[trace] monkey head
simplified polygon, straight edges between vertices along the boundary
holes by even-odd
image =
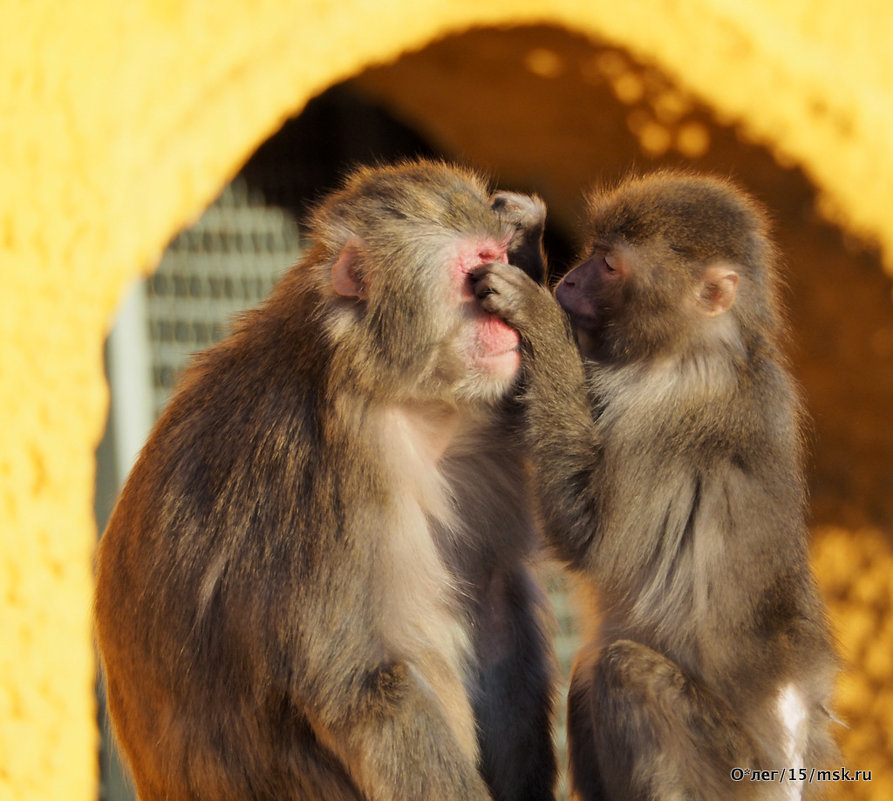
[[[436,162],[414,162],[355,171],[341,190],[330,196],[316,211],[311,220],[311,236],[317,241],[320,255],[315,264],[317,286],[325,311],[321,314],[335,349],[350,353],[350,380],[360,387],[386,387],[399,399],[439,399],[451,402],[500,398],[511,386],[520,368],[519,335],[497,316],[484,310],[474,293],[470,273],[481,264],[506,261],[517,237],[516,220],[493,205],[487,185],[474,173]]]
[[[767,237],[766,217],[759,207],[725,180],[664,170],[642,178],[629,179],[612,191],[595,191],[589,198],[588,242],[583,261],[561,280],[555,296],[572,320],[582,352],[588,357],[612,361],[628,361],[688,350],[696,345],[735,341],[749,348],[775,329],[772,264],[774,253]]]

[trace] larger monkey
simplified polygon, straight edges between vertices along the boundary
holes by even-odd
[[[266,304],[245,316],[232,336],[198,357],[158,423],[127,482],[99,548],[96,622],[113,723],[142,801],[485,800],[551,799],[555,770],[550,728],[550,652],[542,625],[539,593],[526,563],[534,544],[519,455],[506,439],[500,403],[519,371],[518,334],[479,306],[468,272],[481,263],[504,259],[522,237],[502,199],[496,213],[479,178],[440,163],[415,163],[358,171],[316,211],[310,228],[313,250],[280,283]]]
[[[781,327],[775,294],[774,257],[763,214],[751,200],[722,180],[669,172],[633,180],[591,198],[587,256],[558,286],[555,296],[574,324],[588,377],[567,327],[566,317],[547,291],[507,265],[493,264],[476,270],[477,291],[487,309],[497,313],[520,332],[525,363],[525,404],[528,434],[548,540],[591,589],[596,622],[574,668],[568,704],[572,785],[577,797],[588,801],[707,800],[810,797],[819,785],[803,785],[810,768],[824,765],[835,753],[828,716],[835,662],[824,613],[807,560],[799,401],[779,351]]]

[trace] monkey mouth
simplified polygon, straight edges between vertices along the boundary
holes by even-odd
[[[483,369],[495,377],[502,378],[512,377],[521,368],[520,335],[499,317],[489,313],[483,313],[477,324],[477,333],[474,345],[474,361]]]
[[[479,370],[491,380],[499,382],[513,380],[520,371],[522,363],[520,348],[512,348],[499,353],[490,353],[479,355],[476,361]]]
[[[575,328],[579,328],[591,333],[600,330],[600,323],[597,316],[584,314],[568,311],[568,315]]]
[[[571,320],[575,326],[590,329],[596,329],[600,324],[601,314],[589,304],[581,303],[579,298],[575,298],[568,293],[564,284],[560,282],[555,292],[555,299]]]
[[[478,340],[483,347],[494,354],[504,353],[518,348],[520,343],[520,336],[516,330],[510,326],[500,317],[492,313],[484,312],[479,323]]]
[[[589,331],[594,331],[599,329],[601,325],[601,315],[594,311],[583,311],[563,302],[561,298],[556,296],[560,306],[570,319],[574,327],[583,329]]]
[[[498,360],[506,357],[512,354],[516,354],[520,353],[520,342],[519,344],[497,351],[492,351],[484,357],[489,359]]]

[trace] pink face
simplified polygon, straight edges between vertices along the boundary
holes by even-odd
[[[473,320],[473,331],[469,354],[472,364],[484,372],[500,379],[512,378],[516,375],[521,365],[519,334],[499,318],[483,310],[474,294],[469,272],[478,266],[495,261],[507,263],[507,243],[500,243],[488,238],[467,238],[459,243],[453,278],[460,289],[461,303]]]

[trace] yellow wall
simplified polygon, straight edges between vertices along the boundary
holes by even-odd
[[[489,0],[91,0],[79,4],[46,0],[0,0],[0,360],[0,799],[92,799],[96,788],[92,687],[94,667],[89,628],[94,454],[108,404],[101,363],[101,344],[126,283],[153,266],[171,235],[200,211],[257,145],[313,94],[363,67],[472,24],[551,21],[606,38],[662,65],[666,71],[729,118],[743,118],[747,131],[802,164],[825,194],[828,212],[884,244],[887,265],[893,265],[893,230],[887,210],[893,187],[893,54],[886,39],[893,27],[893,6],[886,0],[752,0],[748,4],[723,0]]]

